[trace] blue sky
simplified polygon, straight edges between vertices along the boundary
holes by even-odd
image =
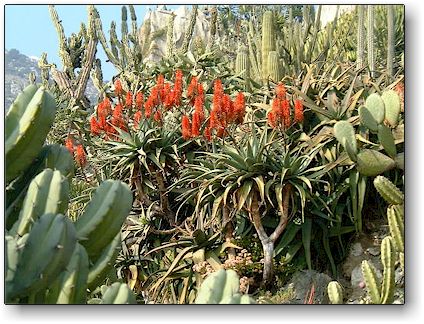
[[[57,67],[62,67],[58,52],[58,40],[57,33],[51,20],[47,5],[5,5],[5,49],[9,49],[15,48],[25,55],[40,57],[43,52],[47,53],[48,63],[56,63]],[[87,23],[87,9],[86,5],[56,5],[55,7],[62,22],[66,37],[69,37],[73,33],[78,33],[81,22]],[[121,5],[95,5],[100,14],[107,39],[109,39],[108,34],[111,21],[114,20],[117,25],[117,31],[120,32],[121,12]],[[105,62],[106,56],[100,44],[99,43],[97,56],[102,60],[102,68],[105,80],[110,80],[115,72],[113,65]],[[140,25],[149,7],[154,10],[155,5],[135,5],[138,24]],[[130,20],[128,12],[129,28],[131,28]],[[167,6],[173,8],[179,6]]]

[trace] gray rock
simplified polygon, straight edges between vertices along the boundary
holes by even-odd
[[[363,253],[363,249],[361,243],[359,242],[357,242],[353,244],[350,251],[350,255],[355,256],[359,256]]]
[[[307,302],[310,296],[314,304],[328,304],[329,302],[327,294],[327,287],[329,282],[332,281],[332,278],[325,274],[312,270],[306,270],[304,271],[300,271],[295,273],[292,278],[290,282],[287,284],[285,289],[291,287],[294,291],[295,297],[288,303],[295,304],[303,304]]]

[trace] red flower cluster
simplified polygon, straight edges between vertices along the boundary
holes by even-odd
[[[112,136],[117,133],[113,125],[126,131],[127,127],[124,119],[123,112],[124,107],[119,102],[113,109],[111,102],[109,98],[105,98],[103,101],[98,104],[97,109],[97,118],[93,115],[90,119],[90,128],[92,135],[97,136],[103,132],[106,139]]]
[[[123,91],[122,85],[120,80],[118,79],[116,79],[114,83],[115,93],[116,96],[118,97],[122,95]]]
[[[188,139],[194,137],[200,136],[200,130],[201,126],[204,121],[205,117],[204,109],[205,95],[203,85],[199,83],[196,77],[192,77],[192,78],[187,90],[187,97],[189,100],[189,104],[194,107],[194,111],[192,115],[192,120],[186,115],[183,116],[182,121],[182,135],[184,139]]]
[[[218,137],[223,137],[226,131],[226,128],[231,124],[240,124],[243,122],[245,114],[245,98],[243,92],[239,92],[234,102],[232,101],[230,96],[224,93],[224,92],[221,80],[217,79],[214,84],[213,103],[213,107],[210,114],[209,123],[205,130],[204,135],[206,139],[210,140],[212,135],[212,131],[215,130]]]
[[[151,89],[150,95],[147,99],[145,105],[145,117],[149,118],[153,115],[154,119],[159,122],[162,120],[162,114],[159,109],[162,107],[168,110],[181,105],[181,100],[183,83],[182,78],[183,75],[181,70],[177,70],[175,78],[174,86],[172,88],[170,83],[165,82],[163,74],[158,76],[156,85]]]
[[[76,162],[80,167],[84,167],[87,163],[87,161],[85,151],[82,144],[76,145],[74,143],[72,138],[68,135],[67,140],[66,138],[65,145],[66,147],[74,158]]]
[[[276,89],[276,96],[272,102],[272,109],[267,116],[269,125],[273,128],[277,128],[281,127],[285,129],[289,128],[292,124],[290,106],[289,100],[287,98],[285,84],[279,83]],[[302,123],[304,119],[303,110],[303,104],[301,100],[298,99],[294,101],[294,110],[293,123]]]

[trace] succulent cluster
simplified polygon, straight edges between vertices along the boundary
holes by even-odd
[[[25,160],[29,165],[10,163],[7,172],[8,186],[6,190],[8,205],[6,241],[6,261],[7,269],[6,280],[6,300],[10,303],[75,303],[79,304],[87,302],[87,290],[92,291],[103,282],[111,268],[120,246],[120,233],[121,227],[132,206],[132,195],[127,185],[120,181],[110,179],[101,183],[84,212],[75,223],[66,215],[69,199],[69,180],[73,171],[72,158],[67,149],[56,146],[43,146],[49,125],[54,118],[55,106],[53,98],[44,88],[30,85],[15,100],[7,114],[8,128],[7,133],[9,154],[16,152],[28,156]],[[14,128],[32,120],[27,116],[40,116],[44,119],[32,119],[33,126],[38,128],[37,134],[29,127]],[[29,152],[22,151],[21,140],[29,137],[34,141]]]

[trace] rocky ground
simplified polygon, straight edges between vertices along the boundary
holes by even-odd
[[[355,239],[351,244],[348,256],[341,266],[341,277],[335,279],[344,287],[344,304],[362,304],[369,303],[370,301],[361,269],[361,264],[363,260],[367,260],[375,267],[378,277],[382,279],[383,267],[381,261],[380,245],[383,238],[389,234],[388,226],[384,224],[377,224],[372,232],[367,235],[362,235]],[[282,291],[281,296],[274,296],[274,301],[277,297],[279,303],[296,304],[303,304],[307,303],[320,304],[328,304],[329,300],[326,292],[327,286],[330,281],[335,280],[326,274],[313,271],[301,271],[296,273]],[[394,304],[404,304],[404,275],[398,264],[395,273],[395,278],[396,284]]]

